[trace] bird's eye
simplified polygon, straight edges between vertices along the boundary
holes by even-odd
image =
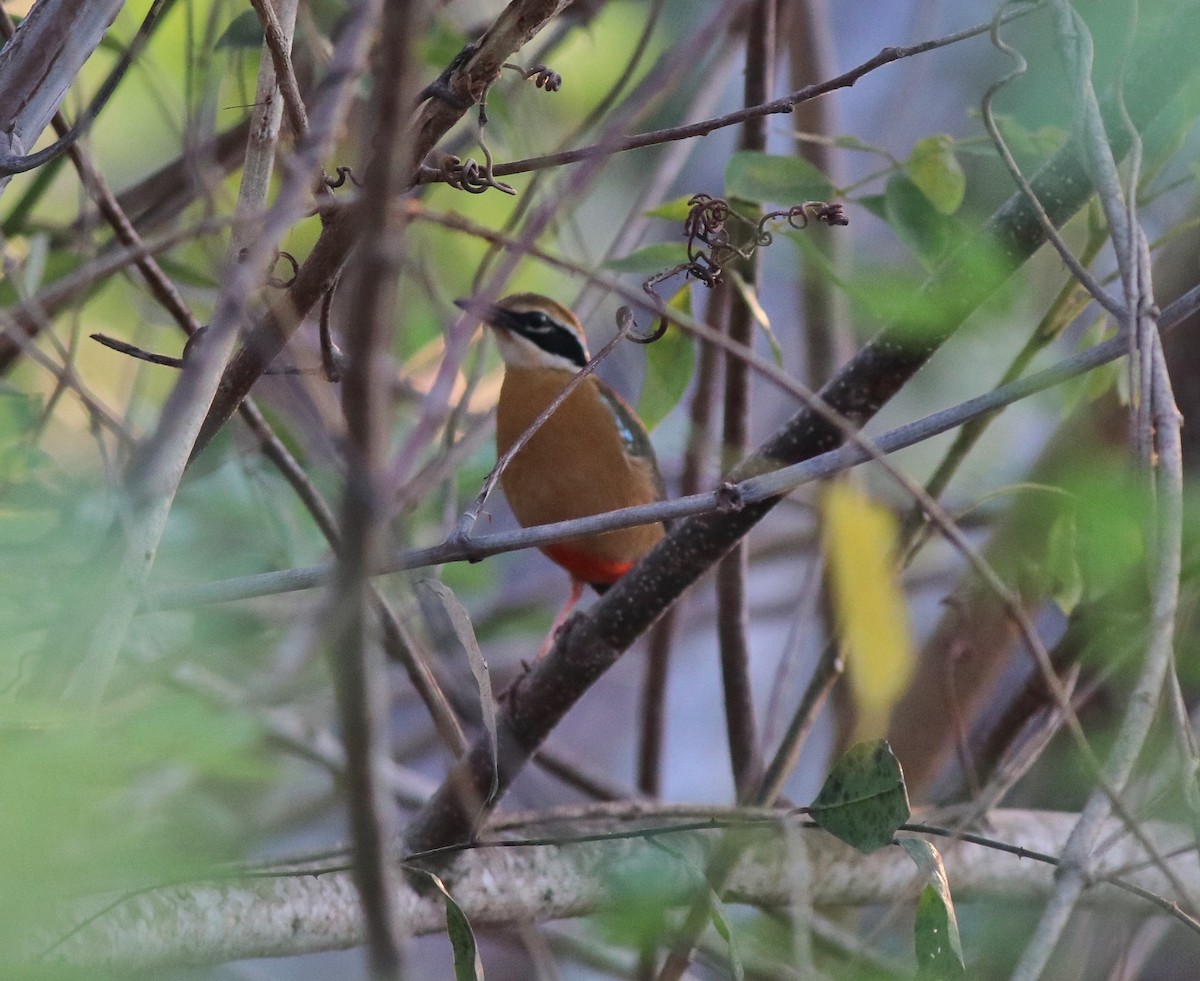
[[[530,325],[531,329],[541,332],[548,332],[554,328],[554,324],[546,314],[540,311],[532,314],[530,320]]]

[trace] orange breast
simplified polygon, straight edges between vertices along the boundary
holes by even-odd
[[[661,482],[653,459],[628,453],[611,410],[602,395],[602,382],[589,375],[513,459],[500,480],[515,516],[523,526],[562,521],[661,500]],[[660,540],[665,532],[661,522],[593,535],[581,536],[546,548],[542,551],[576,577],[593,584],[612,584]],[[553,400],[572,377],[566,370],[507,368],[502,387],[497,418],[497,449],[503,454]]]

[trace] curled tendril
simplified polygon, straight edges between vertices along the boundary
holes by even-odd
[[[328,382],[335,383],[342,381],[344,374],[345,356],[332,339],[330,316],[334,296],[340,283],[340,273],[337,273],[322,297],[319,318],[319,338],[322,370]]]
[[[653,330],[648,333],[642,334],[634,333],[631,328],[637,326],[629,307],[623,306],[618,309],[616,318],[619,331],[628,331],[627,337],[631,341],[638,344],[650,344],[660,339],[665,333],[668,326],[666,315],[660,315],[658,323]],[[658,299],[657,295],[651,290],[646,290],[653,296]]]
[[[346,183],[347,179],[356,187],[362,187],[362,183],[357,179],[351,167],[345,166],[339,166],[336,170],[336,178],[326,176],[323,181],[328,189],[337,189],[341,187]]]
[[[547,66],[542,64],[536,65],[528,69],[513,63],[504,63],[501,67],[515,71],[527,80],[532,78],[536,87],[549,92],[556,92],[560,90],[563,82],[562,76]]]
[[[842,204],[816,201],[809,201],[793,207],[784,212],[776,212],[766,217],[781,217],[786,219],[790,227],[799,230],[805,228],[812,219],[831,226],[845,226],[849,223]]]
[[[848,225],[848,219],[841,204],[809,201],[784,210],[769,212],[756,222],[741,215],[725,200],[701,193],[688,199],[689,211],[684,221],[684,234],[687,238],[687,260],[673,268],[657,272],[643,283],[643,289],[656,300],[661,310],[663,301],[654,287],[681,272],[711,288],[720,281],[726,263],[736,258],[748,259],[758,249],[771,245],[774,237],[766,225],[773,221],[784,219],[792,229],[800,230],[814,220],[830,225]],[[665,316],[651,339],[661,337],[666,328]],[[731,227],[740,230],[742,240],[735,242],[730,231]]]
[[[274,288],[281,289],[286,289],[291,287],[298,275],[299,267],[298,261],[289,253],[285,251],[280,251],[277,256],[277,262],[282,260],[291,267],[291,273],[286,279],[274,276],[268,277],[268,285]]]
[[[512,186],[495,178],[492,174],[492,161],[490,153],[484,145],[486,163],[482,166],[472,159],[463,160],[455,155],[447,155],[440,161],[439,174],[442,180],[453,188],[475,194],[483,193],[491,187],[510,195],[515,195],[516,191]]]
[[[713,237],[724,234],[726,224],[732,211],[727,201],[704,194],[696,194],[688,202],[690,209],[684,223],[684,232],[691,240],[698,239],[708,244]]]
[[[735,256],[746,258],[760,245],[769,243],[769,236],[764,243],[761,224],[757,227],[735,211],[726,200],[698,193],[689,200],[691,209],[684,223],[684,233],[687,237],[687,274],[711,287],[719,281],[724,263]],[[733,242],[729,228],[731,221],[747,229],[750,234],[750,242],[740,247]]]
[[[811,201],[783,210],[765,213],[756,223],[741,215],[725,200],[698,193],[689,200],[690,210],[684,222],[684,233],[687,237],[687,263],[677,269],[648,281],[653,283],[681,271],[710,287],[720,280],[724,265],[735,258],[749,258],[757,249],[771,246],[774,236],[767,226],[774,221],[783,219],[794,229],[805,228],[812,219],[831,225],[848,225],[842,204]]]
[[[453,155],[444,156],[439,169],[440,175],[445,182],[454,188],[477,194],[493,188],[510,195],[516,195],[516,190],[512,186],[497,179],[493,172],[493,159],[489,148],[483,137],[483,132],[489,121],[487,110],[487,97],[492,85],[501,76],[499,72],[482,86],[477,98],[478,108],[479,143],[486,160],[482,167],[470,158],[464,161]],[[533,78],[537,87],[552,92],[558,91],[562,84],[562,76],[542,64],[527,70],[512,63],[505,63],[501,67],[517,71],[524,79]]]

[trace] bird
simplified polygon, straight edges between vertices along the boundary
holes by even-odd
[[[645,426],[624,400],[594,374],[587,376],[508,463],[499,480],[514,516],[522,527],[564,521],[664,500],[665,488]],[[502,457],[590,360],[584,329],[573,311],[552,299],[535,293],[518,293],[481,308],[470,301],[456,301],[462,308],[473,310],[493,329],[505,369],[497,405],[496,452]],[[666,529],[661,521],[577,537],[541,547],[543,552],[571,575],[570,597],[554,621],[543,653],[588,584],[602,595],[662,539]]]

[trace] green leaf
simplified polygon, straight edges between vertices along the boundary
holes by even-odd
[[[646,359],[645,376],[637,413],[650,431],[679,403],[692,377],[695,363],[694,342],[690,335],[681,330],[669,328],[662,338],[646,346]],[[686,286],[678,291],[668,306],[684,313],[690,313],[690,291]]]
[[[24,294],[31,296],[37,294],[43,285],[48,261],[51,254],[49,238],[46,234],[39,233],[28,236],[26,240],[26,250],[21,273]]]
[[[243,802],[258,798],[267,771],[258,751],[260,731],[250,717],[212,709],[192,697],[159,691],[112,699],[94,713],[70,713],[59,703],[22,700],[5,705],[0,781],[6,796],[0,819],[0,941],[7,952],[33,929],[45,929],[48,912],[89,893],[113,893],[151,883],[213,874],[213,862],[229,860],[250,832]],[[5,658],[12,645],[6,633]],[[12,680],[5,664],[4,683]]]
[[[684,242],[676,243],[655,243],[641,247],[623,257],[610,260],[605,263],[606,268],[616,271],[643,274],[651,274],[673,268],[687,261],[687,251]]]
[[[0,447],[7,447],[16,443],[24,438],[35,424],[44,411],[44,401],[41,396],[24,392],[6,383],[0,383]]]
[[[228,49],[255,49],[260,48],[263,42],[263,32],[261,23],[255,11],[247,10],[237,16],[215,42],[214,46],[215,50]]]
[[[710,920],[716,931],[726,944],[732,975],[737,981],[744,981],[745,971],[736,935],[727,917],[725,905],[709,880],[704,868],[676,846],[661,838],[651,838],[646,841],[655,852],[669,857],[675,868],[654,868],[659,858],[644,859],[630,865],[642,873],[635,882],[626,877],[627,889],[620,894],[620,903],[634,930],[628,932],[641,940],[635,946],[644,950],[647,941],[660,941],[666,923],[664,915],[668,886],[676,871],[682,871],[694,888],[694,901],[706,901]],[[630,898],[638,905],[629,909]],[[655,928],[652,933],[649,928],[652,924]]]
[[[20,274],[23,286],[34,285],[34,292],[40,291],[42,287],[54,284],[63,277],[77,269],[80,263],[77,255],[58,249],[52,249],[35,259],[33,264],[38,267],[35,274],[22,268]],[[12,276],[0,277],[0,305],[10,306],[21,302],[21,297]],[[30,260],[38,249],[38,235],[16,240],[27,254],[22,259],[22,267]]]
[[[1028,129],[1010,114],[997,114],[995,118],[997,126],[1010,151],[1019,160],[1039,160],[1056,152],[1066,141],[1069,136],[1069,130],[1047,124],[1036,130]],[[984,151],[994,156],[996,152],[989,143]]]
[[[913,148],[906,165],[908,175],[930,203],[943,215],[953,215],[961,205],[965,194],[966,177],[955,151],[955,142],[949,135],[941,134],[922,139]]]
[[[836,764],[808,812],[817,824],[851,846],[867,854],[891,843],[894,833],[909,818],[910,808],[900,766],[886,739],[856,743]]]
[[[646,216],[661,218],[674,222],[681,223],[686,219],[691,210],[690,202],[692,195],[688,194],[662,203],[656,207],[645,212]]]
[[[965,970],[956,915],[944,866],[940,854],[933,845],[923,839],[901,838],[899,842],[929,880],[918,901],[914,934],[919,978],[923,981],[940,981],[964,976]]]
[[[882,194],[865,195],[857,199],[856,203],[878,218],[884,221],[888,220],[886,201],[886,196]]]
[[[799,157],[780,156],[754,151],[744,151],[733,154],[725,171],[725,195],[759,203],[775,203],[786,207],[812,200],[826,201],[834,196],[833,186],[825,175],[811,164]]]
[[[771,325],[769,317],[758,297],[758,292],[755,286],[747,280],[734,268],[731,273],[733,283],[754,320],[763,332],[771,348],[773,358],[777,366],[783,368],[783,348]]]
[[[1117,598],[1128,598],[1128,592],[1145,572],[1141,568],[1146,559],[1144,516],[1153,512],[1154,506],[1145,487],[1132,480],[1118,457],[1108,457],[1090,449],[1074,465],[1079,469],[1060,484],[1073,498],[1078,523],[1076,545],[1077,562],[1084,575],[1084,594],[1087,599],[1094,600],[1110,594]]]
[[[888,183],[884,198],[884,210],[886,219],[899,239],[928,267],[933,265],[946,251],[950,238],[950,230],[946,218],[935,209],[920,188],[911,179],[897,174]]]
[[[430,872],[424,872],[443,896],[446,909],[447,934],[452,946],[455,975],[455,981],[484,981],[484,972],[473,930],[464,912],[450,894],[441,878]]]
[[[944,896],[932,885],[926,885],[919,900],[915,929],[915,941],[919,978],[931,981],[965,977],[965,966],[962,956],[961,944],[955,912],[948,893]]]
[[[448,18],[435,16],[424,31],[420,43],[421,59],[428,65],[448,65],[470,40],[461,29]]]
[[[943,313],[941,308],[930,304],[920,291],[923,275],[919,269],[887,266],[867,263],[848,271],[847,277],[833,280],[843,288],[851,301],[854,321],[868,328],[884,324],[896,324],[914,338],[921,338],[938,329]]]

